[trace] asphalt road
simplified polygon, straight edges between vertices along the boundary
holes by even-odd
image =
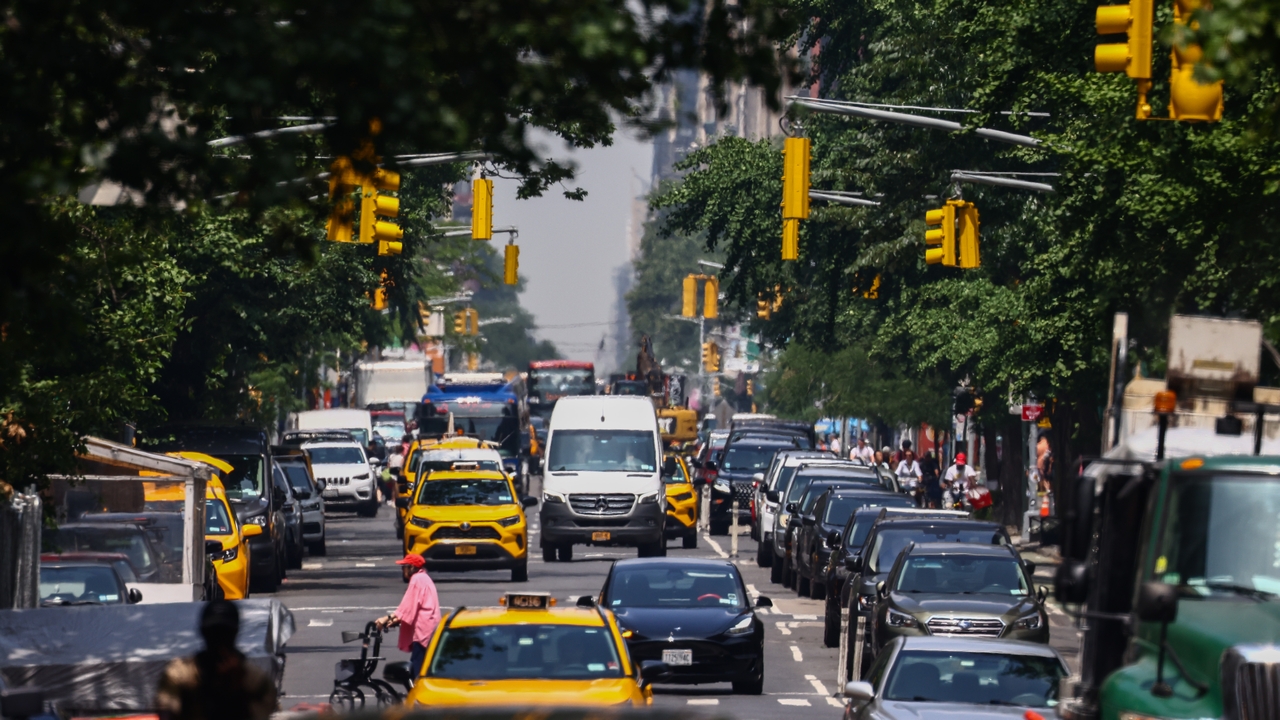
[[[280,599],[294,614],[298,630],[288,644],[282,709],[303,709],[326,703],[332,688],[335,661],[359,655],[359,643],[342,644],[341,631],[361,631],[366,623],[396,607],[405,588],[396,561],[402,553],[393,528],[393,507],[383,507],[376,518],[361,518],[349,513],[333,513],[327,518],[328,557],[305,558],[302,570],[293,570],[275,595],[253,595]],[[838,718],[844,705],[834,696],[837,650],[822,647],[822,602],[803,598],[768,581],[768,570],[755,567],[755,544],[746,534],[739,537],[737,563],[753,595],[763,594],[774,600],[774,608],[762,610],[766,622],[765,679],[763,696],[733,695],[729,683],[697,686],[656,686],[654,704],[660,706],[707,707],[743,720],[774,718],[780,710],[795,718]],[[574,602],[579,595],[598,593],[611,561],[636,555],[633,549],[576,547],[572,563],[544,564],[538,551],[536,507],[530,511],[531,526],[529,580],[518,589],[549,592],[563,604]],[[496,605],[501,594],[513,587],[508,570],[459,573],[431,572],[444,607]],[[669,557],[729,557],[730,538],[701,535],[698,549],[683,550],[678,539],[668,544]],[[1079,639],[1061,612],[1052,612],[1054,643],[1072,660]],[[389,660],[408,660],[396,647],[394,630],[381,654]],[[1045,566],[1037,579],[1052,572]]]

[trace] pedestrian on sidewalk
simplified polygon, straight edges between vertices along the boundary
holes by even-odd
[[[919,462],[921,473],[921,484],[924,489],[924,500],[927,507],[936,509],[940,507],[943,495],[940,480],[941,469],[935,451],[931,449],[925,453],[924,458]]]
[[[395,612],[374,621],[380,629],[400,626],[398,644],[399,650],[410,653],[410,665],[411,677],[416,678],[420,672],[425,659],[426,648],[441,618],[440,604],[436,587],[425,569],[425,560],[420,554],[408,554],[395,564],[402,566],[403,579],[410,585]]]
[[[943,478],[944,494],[944,508],[949,509],[958,508],[968,502],[965,494],[970,487],[972,482],[976,480],[977,474],[973,468],[967,464],[967,458],[965,453],[961,452],[956,455],[954,464],[948,468]]]
[[[917,507],[921,507],[923,499],[923,489],[921,485],[922,473],[920,465],[915,458],[914,452],[908,449],[903,458],[899,461],[895,472],[903,489],[914,499]]]
[[[205,649],[193,656],[175,659],[167,664],[159,682],[155,702],[159,717],[165,720],[266,720],[279,709],[275,684],[268,675],[247,661],[235,645],[240,623],[238,610],[234,603],[226,600],[215,600],[206,604],[201,613],[199,631],[205,642]]]

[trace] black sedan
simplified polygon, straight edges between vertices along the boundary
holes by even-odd
[[[764,624],[754,613],[754,607],[772,607],[770,599],[760,596],[752,604],[737,568],[726,560],[649,558],[621,560],[613,564],[598,601],[616,615],[635,663],[653,660],[666,663],[671,671],[661,682],[688,684],[732,682],[735,694],[762,694],[764,674]]]

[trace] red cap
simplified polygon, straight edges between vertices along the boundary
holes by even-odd
[[[396,562],[397,565],[405,565],[412,566],[416,568],[423,568],[425,565],[425,560],[421,555],[415,554],[408,554]]]
[[[966,464],[967,457],[965,453],[962,452],[957,454],[955,459],[957,464]]]

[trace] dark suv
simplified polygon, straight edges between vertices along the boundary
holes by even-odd
[[[915,507],[912,499],[904,494],[865,487],[831,487],[819,496],[809,511],[801,514],[801,522],[792,552],[797,576],[797,587],[801,590],[807,589],[809,596],[815,599],[823,599],[827,593],[826,566],[833,549],[841,544],[842,531],[855,510],[865,507]]]
[[[797,442],[789,436],[759,435],[751,434],[732,439],[709,468],[717,473],[711,488],[709,522],[711,534],[722,535],[727,533],[730,525],[733,501],[738,501],[738,524],[749,525],[751,518],[750,502],[753,494],[753,476],[766,470],[777,451],[797,448]]]

